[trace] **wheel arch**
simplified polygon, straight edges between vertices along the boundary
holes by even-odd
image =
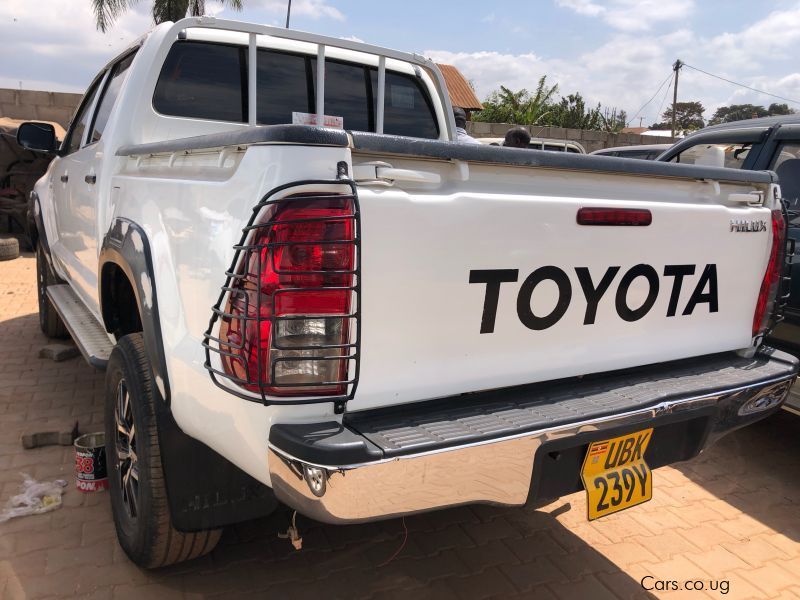
[[[99,296],[102,319],[107,332],[122,335],[140,330],[143,335],[145,347],[149,356],[153,379],[162,401],[168,406],[170,401],[170,387],[163,344],[151,250],[147,235],[141,226],[128,219],[116,218],[102,241],[99,258]],[[137,320],[132,313],[135,307]]]

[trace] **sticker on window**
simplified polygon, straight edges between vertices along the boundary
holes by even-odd
[[[414,109],[414,89],[411,87],[400,85],[390,85],[391,106],[394,108],[403,109]]]
[[[318,121],[317,114],[298,112],[292,112],[292,124],[311,125],[319,125]],[[324,115],[322,121],[321,126],[342,129],[343,129],[343,117],[339,116]]]

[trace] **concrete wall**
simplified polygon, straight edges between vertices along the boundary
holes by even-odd
[[[10,89],[0,89],[0,116],[24,120],[41,120],[57,122],[66,128],[71,117],[81,99],[81,94]]]
[[[673,143],[674,139],[670,137],[650,136],[627,133],[621,133],[617,134],[599,131],[571,129],[555,127],[526,126],[532,137],[575,141],[581,144],[588,152],[611,147],[635,145]],[[467,122],[467,131],[475,138],[489,137],[504,137],[506,132],[515,125],[497,123]]]

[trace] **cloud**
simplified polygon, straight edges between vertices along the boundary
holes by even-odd
[[[595,3],[590,0],[556,0],[556,4],[559,6],[570,9],[581,15],[592,16],[597,16],[605,12],[605,7]]]
[[[706,51],[731,67],[757,69],[765,60],[770,61],[797,57],[797,49],[800,44],[800,5],[790,10],[775,11],[738,32],[726,32],[711,38],[706,45]]]
[[[314,19],[327,18],[339,21],[345,21],[345,15],[333,6],[331,6],[327,0],[293,0],[291,7],[291,16],[301,15]],[[257,9],[261,8],[271,13],[279,13],[285,16],[287,8],[287,0],[249,0],[245,3],[247,8]]]
[[[604,3],[596,2],[589,0],[555,0],[558,6],[571,10],[581,15],[591,17],[599,17],[606,23],[616,29],[629,32],[650,30],[654,25],[666,22],[680,21],[689,17],[695,8],[694,0],[608,0]]]

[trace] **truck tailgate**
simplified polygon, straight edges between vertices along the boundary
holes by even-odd
[[[441,161],[393,161],[397,168],[424,168],[441,176],[440,184],[399,183],[387,188],[364,183],[358,187],[362,214],[362,365],[358,391],[348,411],[606,371],[750,347],[755,306],[768,259],[771,239],[770,209],[743,204],[739,195],[767,187],[744,183],[712,183],[689,179],[471,164],[466,177],[462,167]],[[653,221],[647,226],[602,226],[577,224],[578,210],[589,207],[649,210]]]

